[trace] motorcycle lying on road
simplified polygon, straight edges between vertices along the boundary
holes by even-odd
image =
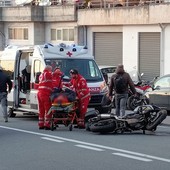
[[[94,110],[89,113],[85,115],[85,122],[86,130],[94,132],[103,133],[120,133],[136,131],[141,130],[143,131],[143,134],[145,134],[145,130],[151,131],[155,131],[158,125],[165,119],[167,115],[167,111],[158,107],[154,105],[142,105],[144,106],[139,106],[131,113],[121,118],[118,117],[111,113],[98,114],[100,113]]]

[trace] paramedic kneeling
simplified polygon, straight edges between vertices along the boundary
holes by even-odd
[[[12,82],[8,76],[4,73],[2,68],[0,65],[0,102],[2,110],[3,115],[5,122],[8,122],[7,107],[7,94],[10,93],[10,92],[12,88]],[[8,92],[7,89],[7,84],[8,86]]]
[[[51,115],[48,115],[47,113],[51,106],[51,102],[50,97],[52,90],[52,67],[48,65],[47,65],[44,70],[43,73],[40,74],[39,79],[38,92],[37,96],[38,100],[39,114],[39,121],[38,126],[39,124],[39,129],[44,129],[49,130],[50,128],[50,121]]]
[[[90,94],[89,89],[87,85],[87,83],[85,79],[82,75],[80,75],[76,69],[71,69],[70,72],[71,80],[70,82],[72,86],[73,90],[75,90],[76,94],[78,98],[79,104],[79,108],[80,114],[78,122],[78,126],[79,128],[83,128],[85,127],[84,122],[85,115],[87,111],[87,109],[90,99]]]

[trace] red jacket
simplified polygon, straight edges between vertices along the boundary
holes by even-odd
[[[61,72],[54,72],[52,76],[52,80],[53,88],[62,88],[63,84],[62,83],[62,77],[63,73]]]
[[[78,73],[78,77],[75,79],[71,79],[71,80],[70,82],[73,87],[74,88],[78,98],[80,99],[78,100],[82,100],[88,97],[90,97],[90,92],[88,87],[87,84],[86,80],[79,74]]]
[[[52,84],[52,73],[50,71],[46,70],[42,71],[44,72],[39,76],[39,83],[38,88],[39,92],[50,94],[52,91],[52,87],[53,89]]]

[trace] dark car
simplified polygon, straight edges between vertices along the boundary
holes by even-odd
[[[170,111],[170,74],[166,74],[168,75],[165,75],[157,79],[153,84],[152,89],[146,93],[146,95],[149,99],[150,103],[152,103],[158,106],[166,109]]]

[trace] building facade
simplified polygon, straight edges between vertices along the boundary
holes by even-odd
[[[170,61],[170,15],[168,11],[170,11],[170,3],[151,3],[151,4],[136,6],[128,6],[116,7],[109,5],[102,6],[94,8],[82,8],[75,4],[44,6],[33,6],[29,5],[25,6],[19,6],[1,7],[0,14],[0,47],[2,51],[6,45],[32,45],[48,43],[56,44],[62,42],[72,44],[74,43],[87,46],[90,52],[95,58],[98,64],[103,65],[116,65],[120,63],[124,63],[126,71],[136,70],[144,74],[144,80],[152,80],[154,77],[170,73],[169,65]]]

